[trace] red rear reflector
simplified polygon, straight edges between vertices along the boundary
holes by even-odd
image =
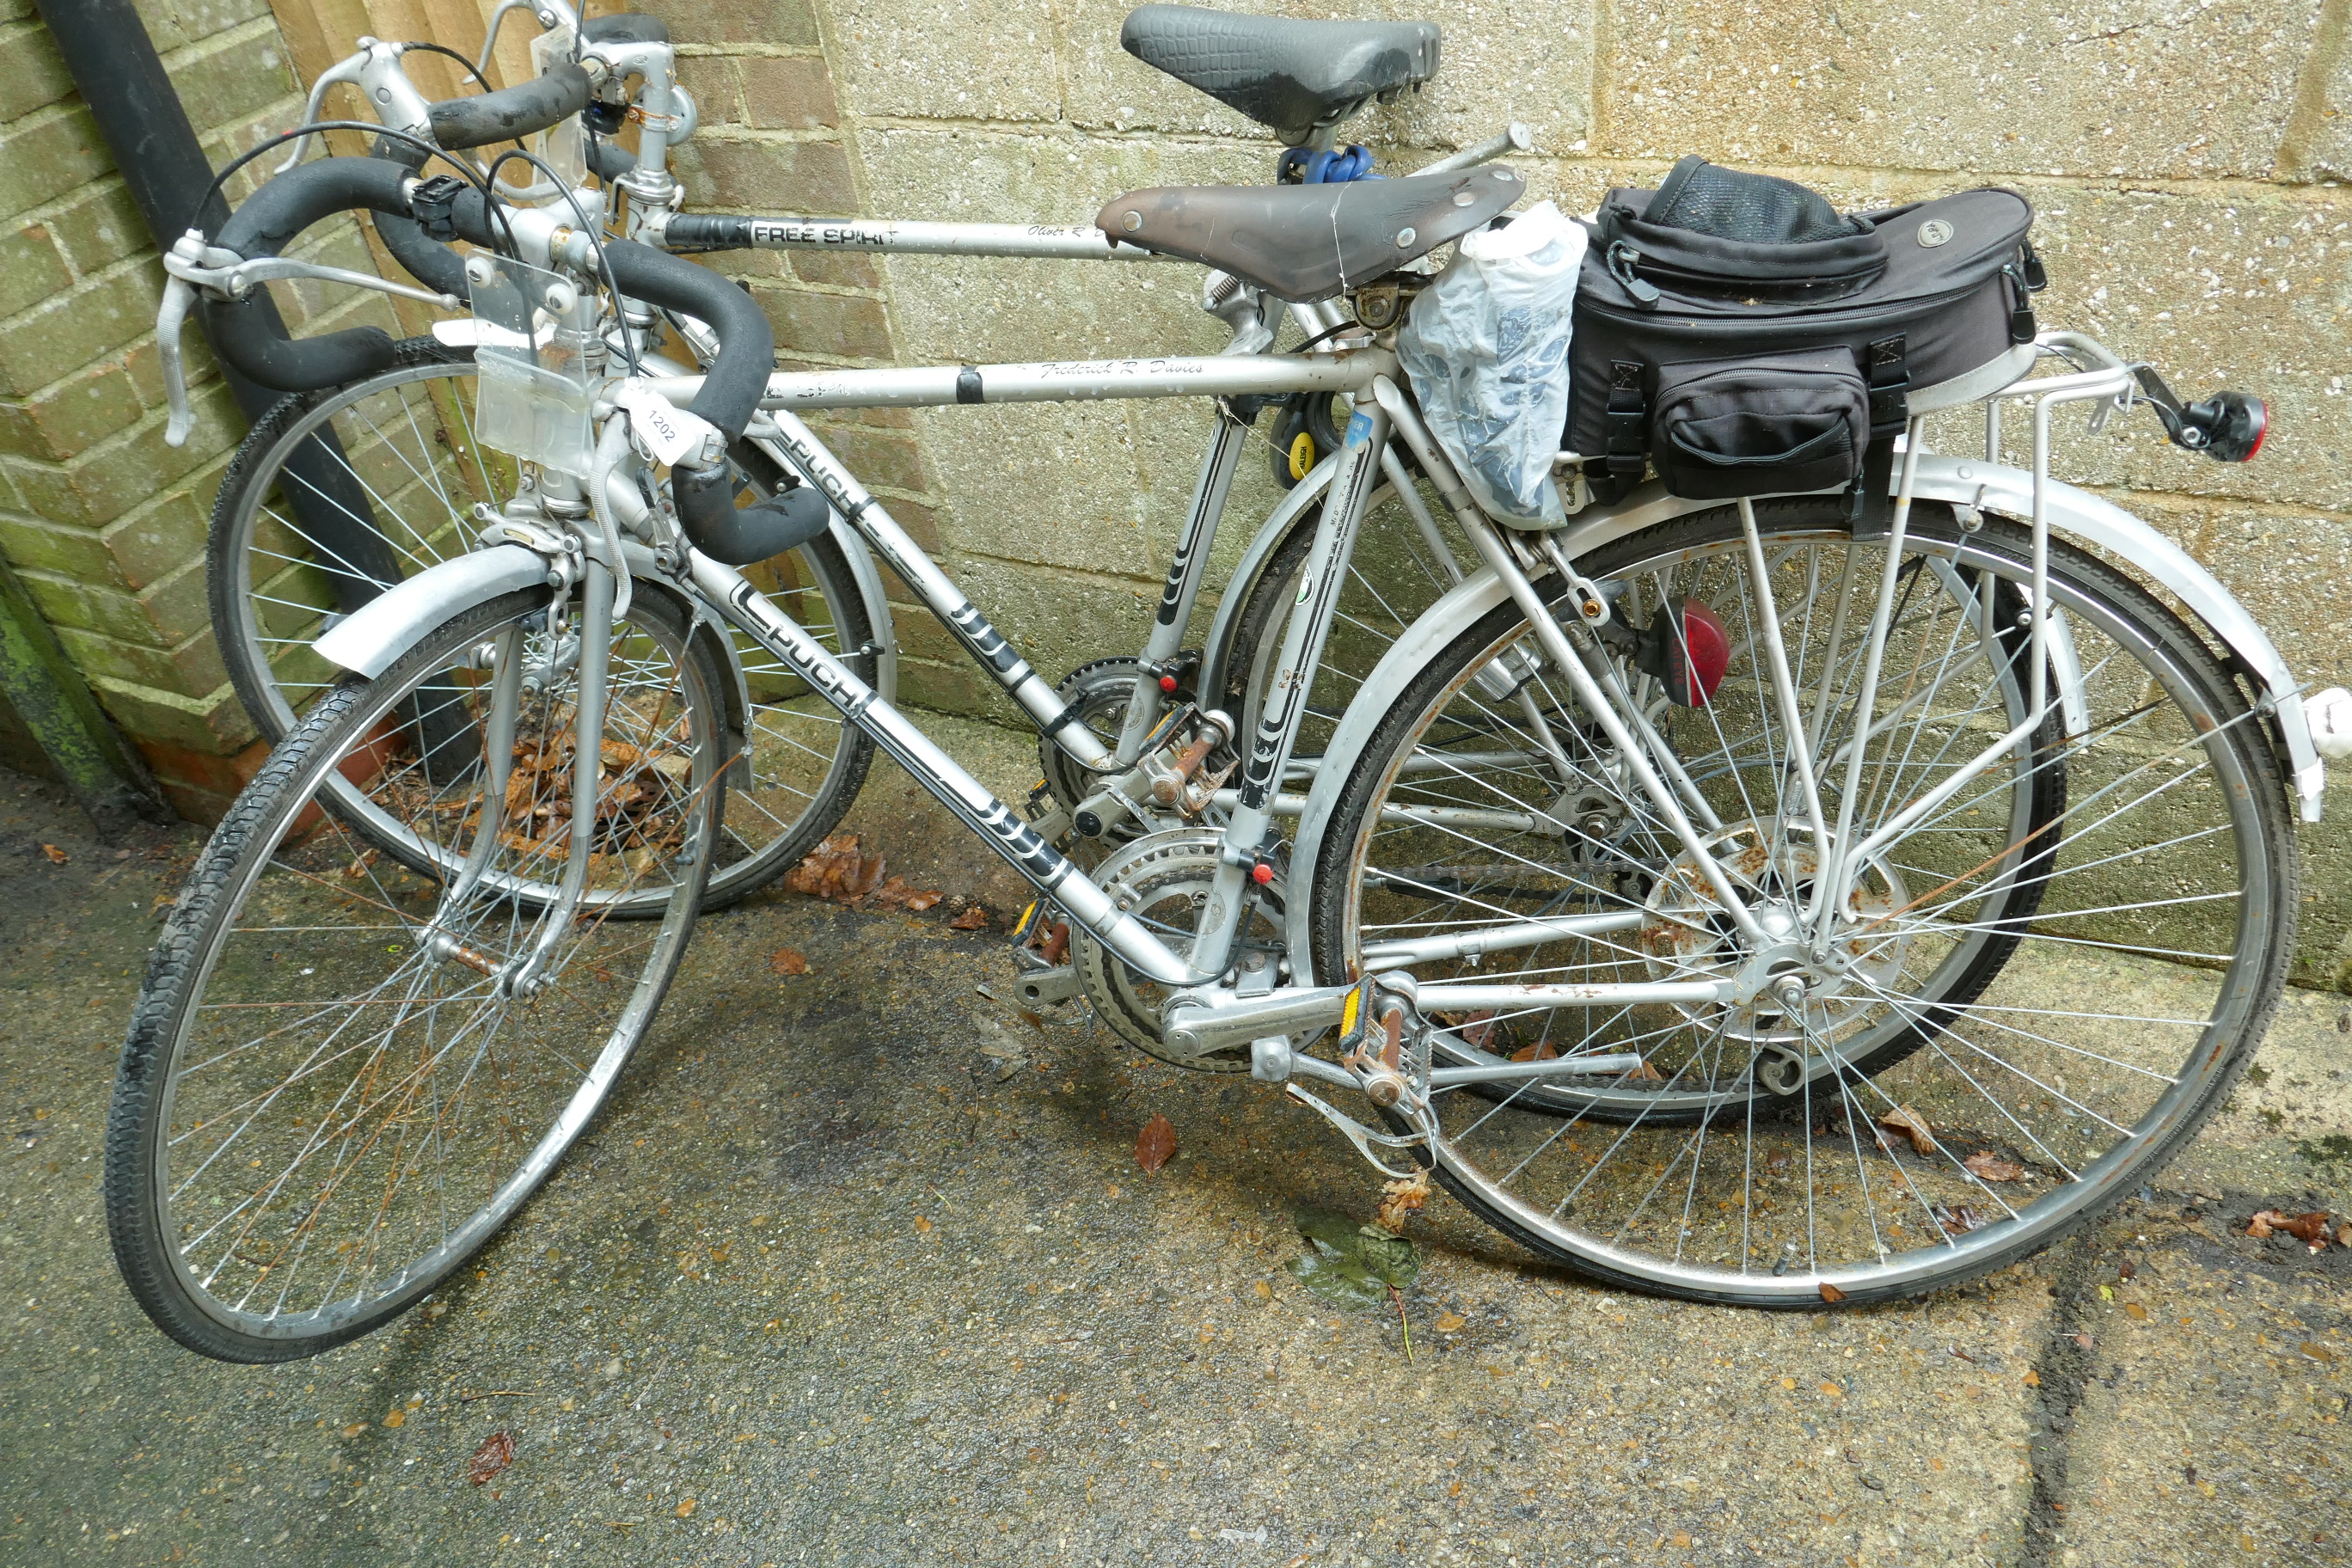
[[[1178,689],[1179,684],[1177,678],[1171,675],[1163,675],[1159,681],[1159,685],[1163,693],[1172,694]]]
[[[1675,652],[1684,690],[1676,694],[1686,706],[1698,706],[1709,701],[1726,676],[1730,656],[1730,642],[1723,623],[1705,603],[1691,598],[1682,605],[1683,647]]]

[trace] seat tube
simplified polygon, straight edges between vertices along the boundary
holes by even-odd
[[[1208,560],[1245,441],[1249,426],[1222,399],[1216,405],[1216,428],[1204,456],[1187,521],[1181,532],[1154,623],[1142,655],[1146,667],[1165,665],[1180,649],[1206,572]],[[1157,674],[1148,668],[1139,671],[1116,750],[1120,765],[1131,765],[1164,707]]]
[[[1245,901],[1249,876],[1272,820],[1271,805],[1296,740],[1370,496],[1378,483],[1391,422],[1369,391],[1359,393],[1302,578],[1258,725],[1251,739],[1235,804],[1226,829],[1223,853],[1199,929],[1192,962],[1196,969],[1221,974],[1227,966]]]

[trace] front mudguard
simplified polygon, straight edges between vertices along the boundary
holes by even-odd
[[[318,639],[313,650],[337,667],[373,680],[437,626],[476,606],[509,593],[536,586],[551,587],[558,578],[545,557],[520,544],[502,543],[445,561],[403,581],[339,622]],[[656,572],[652,552],[633,542],[625,542],[624,550],[633,578],[632,593],[664,592],[679,600],[693,637],[725,674],[719,688],[726,710],[721,719],[731,785],[749,784],[747,739],[751,714],[747,683],[731,638],[723,626],[693,611],[692,604]]]

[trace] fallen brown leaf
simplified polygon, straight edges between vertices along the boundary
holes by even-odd
[[[51,844],[44,843],[40,846],[43,852],[53,863],[61,865],[68,862],[69,858],[67,852]]]
[[[1431,1190],[1428,1171],[1417,1169],[1411,1177],[1384,1183],[1383,1194],[1373,1219],[1374,1225],[1393,1234],[1402,1234],[1406,1215],[1419,1211],[1425,1205]]]
[[[2246,1234],[2261,1238],[2277,1233],[2288,1234],[2315,1251],[2326,1247],[2330,1237],[2327,1214],[2323,1210],[2292,1215],[2274,1210],[2265,1210],[2254,1215]]]
[[[1985,1183],[2005,1183],[2021,1179],[2024,1173],[2022,1166],[2000,1159],[1990,1151],[1980,1151],[1967,1157],[1962,1163],[1965,1170]]]
[[[689,1517],[696,1511],[698,1500],[691,1497],[679,1501],[675,1510],[676,1516],[682,1518]]]
[[[1541,1041],[1536,1044],[1525,1047],[1514,1053],[1510,1059],[1516,1062],[1553,1059],[1559,1054],[1549,1041]]]
[[[809,966],[805,955],[797,950],[790,948],[782,948],[770,954],[769,964],[773,973],[783,975],[807,974]]]
[[[902,878],[895,875],[888,878],[872,895],[874,901],[884,907],[902,907],[919,912],[929,909],[940,902],[943,895],[936,890],[910,889]]]
[[[1846,1299],[1846,1293],[1832,1284],[1824,1281],[1819,1287],[1819,1293],[1824,1302],[1834,1304],[1842,1301]]]
[[[1448,1333],[1455,1332],[1466,1326],[1467,1319],[1448,1310],[1442,1313],[1436,1320],[1434,1325],[1439,1331]]]
[[[926,1216],[919,1215],[915,1217],[914,1226],[918,1233],[928,1234],[933,1227],[932,1222]]]
[[[2023,1382],[2029,1386],[2039,1387],[2042,1382],[2036,1370],[2029,1369],[2023,1375]]]
[[[2126,1303],[2124,1310],[2127,1317],[2137,1321],[2144,1321],[2147,1320],[2148,1314],[2145,1306],[2137,1302]]]
[[[1878,1120],[1880,1125],[1907,1137],[1916,1153],[1924,1156],[1935,1153],[1937,1147],[1929,1125],[1918,1112],[1906,1105],[1899,1105],[1881,1114]]]
[[[402,1408],[396,1407],[388,1413],[383,1423],[385,1427],[397,1428],[404,1425],[406,1411]]]
[[[1156,1114],[1139,1130],[1134,1151],[1137,1163],[1147,1173],[1157,1173],[1177,1151],[1177,1136],[1172,1125],[1164,1115]]]
[[[478,1488],[483,1485],[511,1465],[515,1451],[513,1440],[505,1430],[491,1433],[472,1455],[467,1472],[468,1480]]]
[[[869,892],[884,879],[885,858],[879,853],[865,855],[860,836],[852,834],[828,837],[785,877],[785,886],[794,891],[836,902],[853,902]]]
[[[950,929],[961,931],[975,931],[986,929],[989,923],[989,917],[984,907],[976,903],[970,906],[947,923]]]

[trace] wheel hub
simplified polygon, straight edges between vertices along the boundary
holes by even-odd
[[[1826,954],[1817,955],[1807,939],[1805,920],[1822,862],[1808,826],[1775,818],[1730,825],[1707,842],[1706,852],[1745,902],[1765,939],[1759,943],[1736,927],[1692,851],[1675,859],[1652,889],[1639,941],[1650,973],[1655,979],[1729,979],[1736,991],[1731,1003],[1680,1005],[1686,1016],[1768,1054],[1802,1058],[1812,1042],[1832,1040],[1876,1004],[1874,987],[1893,982],[1901,970],[1907,940],[1879,924],[1906,902],[1902,880],[1884,860],[1873,859],[1857,878]]]

